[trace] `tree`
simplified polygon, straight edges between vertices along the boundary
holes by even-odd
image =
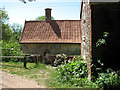
[[[11,30],[9,25],[8,22],[9,18],[7,12],[3,9],[0,8],[0,15],[2,15],[2,17],[0,17],[1,24],[2,26],[1,25],[2,29],[1,27],[0,32],[2,32],[2,36],[1,34],[2,37],[1,37],[5,42],[6,40],[6,42],[10,40],[10,38],[12,35],[12,30]]]
[[[11,27],[8,22],[9,18],[7,12],[3,9],[0,8],[0,15],[2,15],[2,17],[0,17],[0,22],[1,20],[0,24],[2,28],[1,27],[0,32],[2,32],[2,35],[0,35],[1,36],[3,37],[0,37],[1,38],[3,39],[0,40],[0,44],[2,44],[2,48],[1,46],[0,49],[2,49],[2,55],[5,56],[11,56],[22,55],[23,54],[21,48],[22,48],[20,44],[19,45],[19,40],[21,36],[22,32],[22,26],[21,26],[18,24],[13,24]]]
[[[45,20],[45,16],[39,16],[35,19],[38,20]],[[55,17],[51,16],[51,20],[54,20],[54,18]]]
[[[2,24],[2,40],[3,40],[7,42],[9,41],[12,35],[12,31],[9,26],[8,24]]]
[[[20,24],[15,24],[15,23],[10,27],[9,27],[12,32],[10,38],[9,36],[9,41],[7,36],[6,40],[3,39],[1,42],[2,44],[2,55],[5,56],[11,56],[22,55],[23,54],[22,51],[22,47],[19,43],[20,38],[22,33],[22,26],[18,25]],[[4,32],[7,33],[7,30]]]
[[[0,17],[0,21],[3,23],[7,22],[9,19],[7,12],[3,9],[0,8],[0,15],[3,15]]]
[[[22,30],[23,30],[21,25],[17,24],[18,23],[13,23],[13,26],[12,24],[11,28],[13,32],[12,40],[13,38],[13,40],[17,40],[19,43],[20,38],[22,34]]]
[[[17,55],[18,56],[23,54],[21,48],[22,48],[20,44],[18,43],[20,42],[13,41],[12,39],[7,42],[3,41],[5,40],[0,41],[0,42],[2,45],[2,56],[16,56]]]
[[[20,38],[22,33],[22,26],[18,25],[20,24],[15,24],[15,23],[11,26],[9,26],[9,28],[11,31],[12,32],[10,37],[8,39],[8,35],[5,39],[1,40],[0,44],[1,42],[2,44],[2,55],[5,56],[11,56],[22,55],[23,54],[22,51],[22,47],[19,43]],[[3,34],[9,33],[6,31],[9,29],[3,30],[5,33]],[[6,37],[4,35],[2,36]]]

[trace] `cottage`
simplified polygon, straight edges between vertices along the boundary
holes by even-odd
[[[64,53],[68,55],[82,55],[83,58],[87,60],[87,59],[91,59],[95,62],[100,59],[101,60],[108,65],[110,65],[117,68],[120,67],[119,62],[120,55],[118,54],[120,51],[120,42],[119,44],[120,36],[120,31],[119,33],[120,27],[120,2],[90,2],[90,0],[82,0],[81,6],[80,19],[81,20],[51,20],[51,9],[46,9],[46,20],[42,21],[26,21],[25,24],[22,36],[20,42],[22,44],[23,48],[23,52],[27,54],[27,53],[32,54],[36,54],[38,53],[43,55],[47,53],[51,54],[49,55],[54,55],[58,53]],[[106,43],[106,45],[101,45],[100,47],[96,47],[96,44],[99,39],[105,39]],[[109,33],[107,38],[103,37],[103,32],[107,32]]]
[[[45,9],[46,15],[46,20],[34,21],[25,21],[24,29],[22,35],[20,42],[21,45],[22,43],[23,51],[26,54],[38,54],[43,55],[49,57],[49,55],[55,55],[60,53],[70,55],[80,55],[81,51],[81,21],[79,20],[51,20],[51,10],[52,9],[49,8]]]

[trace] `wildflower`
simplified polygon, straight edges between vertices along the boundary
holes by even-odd
[[[71,60],[71,58],[68,59]]]

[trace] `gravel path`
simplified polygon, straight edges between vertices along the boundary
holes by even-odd
[[[2,78],[1,79],[2,79],[2,82],[0,82],[0,88],[2,86],[2,88],[44,88],[43,86],[39,86],[38,83],[35,81],[34,80],[26,79],[26,78],[24,78],[17,75],[13,75],[2,71],[0,71],[0,75],[2,75]],[[0,81],[1,81],[1,80]]]

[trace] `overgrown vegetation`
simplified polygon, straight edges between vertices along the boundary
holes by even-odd
[[[58,66],[57,71],[58,75],[57,76],[57,80],[66,85],[66,84],[76,87],[76,86],[79,87],[88,87],[90,86],[86,84],[89,84],[89,82],[87,78],[88,69],[87,68],[87,63],[83,60],[82,60],[80,56],[73,58],[73,60],[69,60],[67,64],[66,61],[62,64],[63,65]]]
[[[120,88],[120,72],[118,71],[114,71],[111,69],[107,69],[105,73],[102,69],[102,68],[97,68],[95,64],[94,66],[92,63],[91,67],[96,69],[93,70],[92,68],[92,71],[91,81],[89,81],[87,77],[88,77],[88,71],[87,64],[83,59],[82,61],[81,56],[76,56],[78,57],[74,57],[73,60],[69,60],[67,64],[66,61],[57,67],[56,72],[57,77],[53,80],[55,81],[52,80],[50,85],[48,86],[63,87],[71,87],[88,88],[111,88],[116,89]],[[97,61],[102,65],[101,67],[103,66],[103,63],[100,62],[100,60]],[[98,72],[98,75],[94,75],[94,72]]]
[[[105,73],[99,73],[97,80],[96,78],[96,83],[99,87],[100,89],[102,87],[107,88],[111,88],[115,89],[116,87],[116,89],[120,88],[120,75],[117,70],[117,72],[116,72],[111,69],[107,69],[107,72]]]

